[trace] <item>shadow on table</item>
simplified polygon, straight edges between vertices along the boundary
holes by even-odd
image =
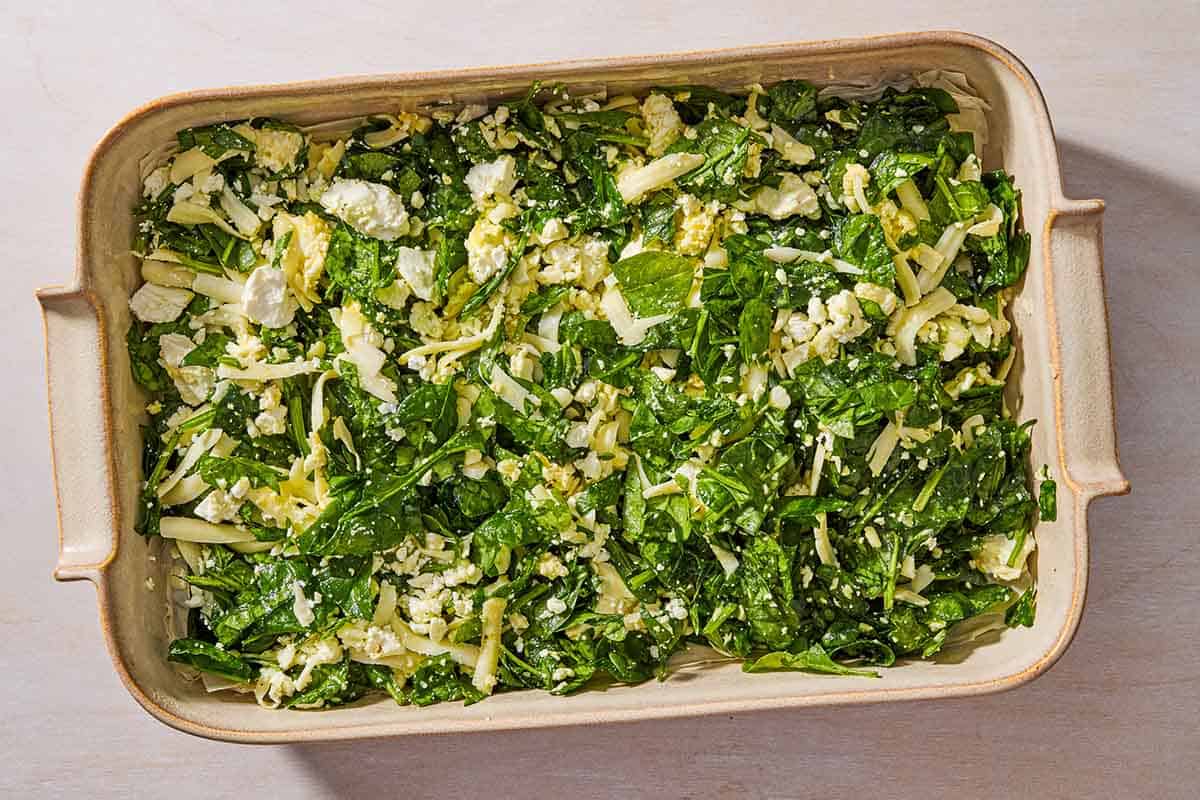
[[[1197,771],[1183,765],[1196,734],[1178,685],[1200,672],[1198,655],[1181,644],[1191,612],[1153,615],[1140,600],[1152,582],[1160,604],[1170,595],[1177,610],[1199,606],[1194,490],[1188,487],[1200,469],[1196,446],[1200,433],[1196,404],[1197,370],[1190,356],[1200,340],[1200,279],[1195,270],[1200,214],[1200,190],[1073,142],[1060,143],[1068,196],[1106,199],[1105,243],[1123,467],[1135,486],[1132,497],[1100,501],[1093,509],[1093,571],[1088,610],[1074,646],[1055,669],[1032,685],[1007,694],[960,701],[778,712],[618,725],[289,747],[300,767],[333,796],[461,797],[482,795],[580,797],[789,796],[878,792],[879,781],[905,774],[909,784],[924,779],[937,794],[975,793],[981,785],[1091,797],[1108,792],[1113,774],[1088,764],[1121,763],[1123,781],[1147,780],[1160,770]],[[1147,737],[1141,731],[1159,726],[1182,735]],[[1151,535],[1160,539],[1154,549],[1144,546]]]
[[[1175,466],[1197,466],[1195,435],[1200,432],[1195,413],[1195,402],[1186,398],[1198,388],[1200,373],[1193,355],[1200,344],[1200,264],[1200,184],[1187,185],[1174,177],[1151,173],[1118,157],[1072,142],[1059,143],[1066,195],[1077,198],[1100,197],[1107,203],[1104,219],[1105,279],[1110,311],[1111,342],[1122,465],[1134,488],[1133,502],[1119,501],[1101,504],[1103,516],[1120,508],[1122,515],[1144,504],[1143,496],[1157,494],[1169,484],[1161,479]],[[1173,440],[1178,446],[1164,447]]]

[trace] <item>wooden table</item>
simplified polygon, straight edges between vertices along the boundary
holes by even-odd
[[[5,3],[0,22],[0,93],[7,106],[0,132],[0,167],[4,192],[0,315],[5,383],[0,575],[0,752],[0,796],[171,797],[394,797],[852,797],[1197,797],[1200,778],[1200,550],[1197,545],[1200,456],[1200,286],[1196,262],[1200,225],[1199,3],[1127,3],[898,3],[863,11],[844,4],[698,1],[675,4],[609,0],[589,10],[543,0],[473,4],[338,3],[250,3],[220,14],[204,3]],[[32,287],[67,279],[73,262],[74,196],[85,155],[107,126],[135,105],[161,94],[194,87],[453,66],[685,49],[951,26],[989,36],[1012,48],[1041,79],[1059,136],[1069,194],[1105,197],[1108,280],[1123,463],[1135,493],[1094,506],[1090,602],[1075,644],[1049,675],[1016,692],[979,699],[448,738],[256,749],[206,742],[172,732],[145,715],[117,682],[101,642],[90,585],[54,585],[55,527],[46,438],[41,335]]]

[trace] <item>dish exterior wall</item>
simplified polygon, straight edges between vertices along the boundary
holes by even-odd
[[[247,742],[279,742],[593,723],[795,706],[859,703],[985,693],[1015,687],[1045,671],[1064,651],[1078,623],[1087,585],[1087,505],[1094,497],[1128,490],[1116,462],[1099,239],[1100,205],[1063,199],[1053,135],[1041,93],[1025,68],[999,45],[961,33],[928,33],[637,58],[344,79],[299,84],[204,91],[164,98],[133,112],[104,138],[93,153],[81,189],[78,263],[74,285],[39,293],[45,312],[53,457],[60,509],[60,579],[91,579],[98,588],[100,615],[115,668],[134,697],[152,714],[172,727],[206,737]],[[822,84],[888,79],[934,68],[963,72],[992,108],[985,166],[1005,165],[1024,192],[1025,221],[1034,241],[1029,271],[1012,309],[1022,348],[1010,391],[1020,419],[1038,418],[1033,437],[1033,465],[1048,464],[1059,483],[1059,518],[1038,528],[1039,615],[1037,623],[930,661],[913,661],[885,671],[879,681],[791,673],[745,676],[734,662],[687,665],[666,681],[559,698],[533,691],[503,694],[471,707],[447,704],[420,709],[379,701],[319,714],[274,713],[228,693],[207,694],[199,682],[184,680],[163,657],[168,641],[164,592],[167,564],[160,541],[145,541],[133,531],[140,474],[142,395],[130,376],[123,341],[130,320],[127,299],[139,282],[137,261],[130,253],[133,207],[140,193],[139,162],[188,126],[269,114],[302,124],[419,107],[441,101],[486,102],[521,94],[532,80],[563,81],[576,93],[603,88],[614,94],[666,83],[701,82],[732,88],[796,77]],[[146,591],[146,577],[154,577],[158,591]]]

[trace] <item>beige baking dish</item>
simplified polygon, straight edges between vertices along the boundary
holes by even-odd
[[[1044,672],[1067,648],[1083,609],[1088,567],[1087,507],[1094,498],[1128,491],[1116,455],[1107,319],[1102,276],[1101,201],[1063,198],[1055,142],[1044,100],[1031,74],[1014,56],[990,41],[959,33],[939,32],[630,58],[338,79],[288,85],[207,90],[166,97],[134,111],[103,137],[88,162],[79,197],[78,259],[72,284],[39,291],[45,322],[51,437],[60,526],[59,580],[90,579],[98,589],[100,618],[114,666],[130,692],[150,713],[172,727],[201,736],[243,742],[281,742],[592,723],[775,708],[983,694],[1017,686]],[[130,377],[123,338],[129,319],[127,299],[139,280],[130,247],[132,219],[129,210],[139,195],[139,161],[184,127],[260,115],[280,117],[302,124],[408,108],[439,100],[481,101],[519,93],[533,80],[564,81],[574,89],[625,91],[662,83],[705,82],[729,88],[798,77],[822,83],[886,79],[934,68],[962,71],[992,108],[985,162],[1005,165],[1023,190],[1026,222],[1034,241],[1029,273],[1012,308],[1024,355],[1011,388],[1022,418],[1035,418],[1032,463],[1048,463],[1059,482],[1059,517],[1038,528],[1039,610],[1035,627],[1009,631],[938,661],[905,663],[875,680],[792,674],[744,675],[735,663],[688,667],[666,681],[560,698],[532,691],[499,695],[477,705],[445,704],[422,709],[377,700],[326,713],[271,712],[227,693],[207,694],[200,682],[184,680],[163,658],[168,641],[164,589],[167,564],[159,543],[145,541],[132,530],[140,476],[139,420],[144,400]]]

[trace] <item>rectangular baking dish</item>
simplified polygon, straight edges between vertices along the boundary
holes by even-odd
[[[1092,499],[1129,490],[1117,463],[1101,244],[1102,201],[1069,201],[1062,194],[1055,140],[1044,100],[1031,74],[1014,56],[990,41],[961,33],[937,32],[628,58],[337,79],[284,85],[207,90],[166,97],[133,111],[100,141],[87,164],[79,197],[78,256],[72,284],[39,291],[45,324],[52,453],[59,509],[60,553],[55,576],[60,580],[90,579],[98,590],[100,619],[115,668],[132,695],[151,714],[172,727],[205,737],[243,742],[286,742],[579,724],[790,707],[973,695],[1015,687],[1043,673],[1066,649],[1082,614],[1088,570],[1087,510]],[[991,107],[985,165],[1005,165],[1023,191],[1026,226],[1034,236],[1030,267],[1012,310],[1022,350],[1009,398],[1022,419],[1035,418],[1032,462],[1049,465],[1059,484],[1059,516],[1037,529],[1038,617],[1034,627],[1011,630],[935,661],[904,663],[871,680],[784,673],[749,676],[732,663],[687,668],[661,683],[618,687],[562,698],[535,691],[501,694],[475,706],[398,707],[388,699],[322,713],[271,712],[227,693],[208,694],[199,682],[184,680],[166,660],[165,589],[168,565],[160,542],[144,540],[133,531],[141,473],[139,421],[145,400],[131,378],[123,338],[130,320],[127,299],[139,282],[137,261],[131,253],[132,207],[140,195],[139,162],[187,127],[266,114],[302,124],[416,107],[441,100],[478,103],[522,93],[533,80],[565,82],[573,91],[625,92],[660,84],[700,82],[731,89],[796,77],[823,84],[889,79],[935,68],[962,72]]]

